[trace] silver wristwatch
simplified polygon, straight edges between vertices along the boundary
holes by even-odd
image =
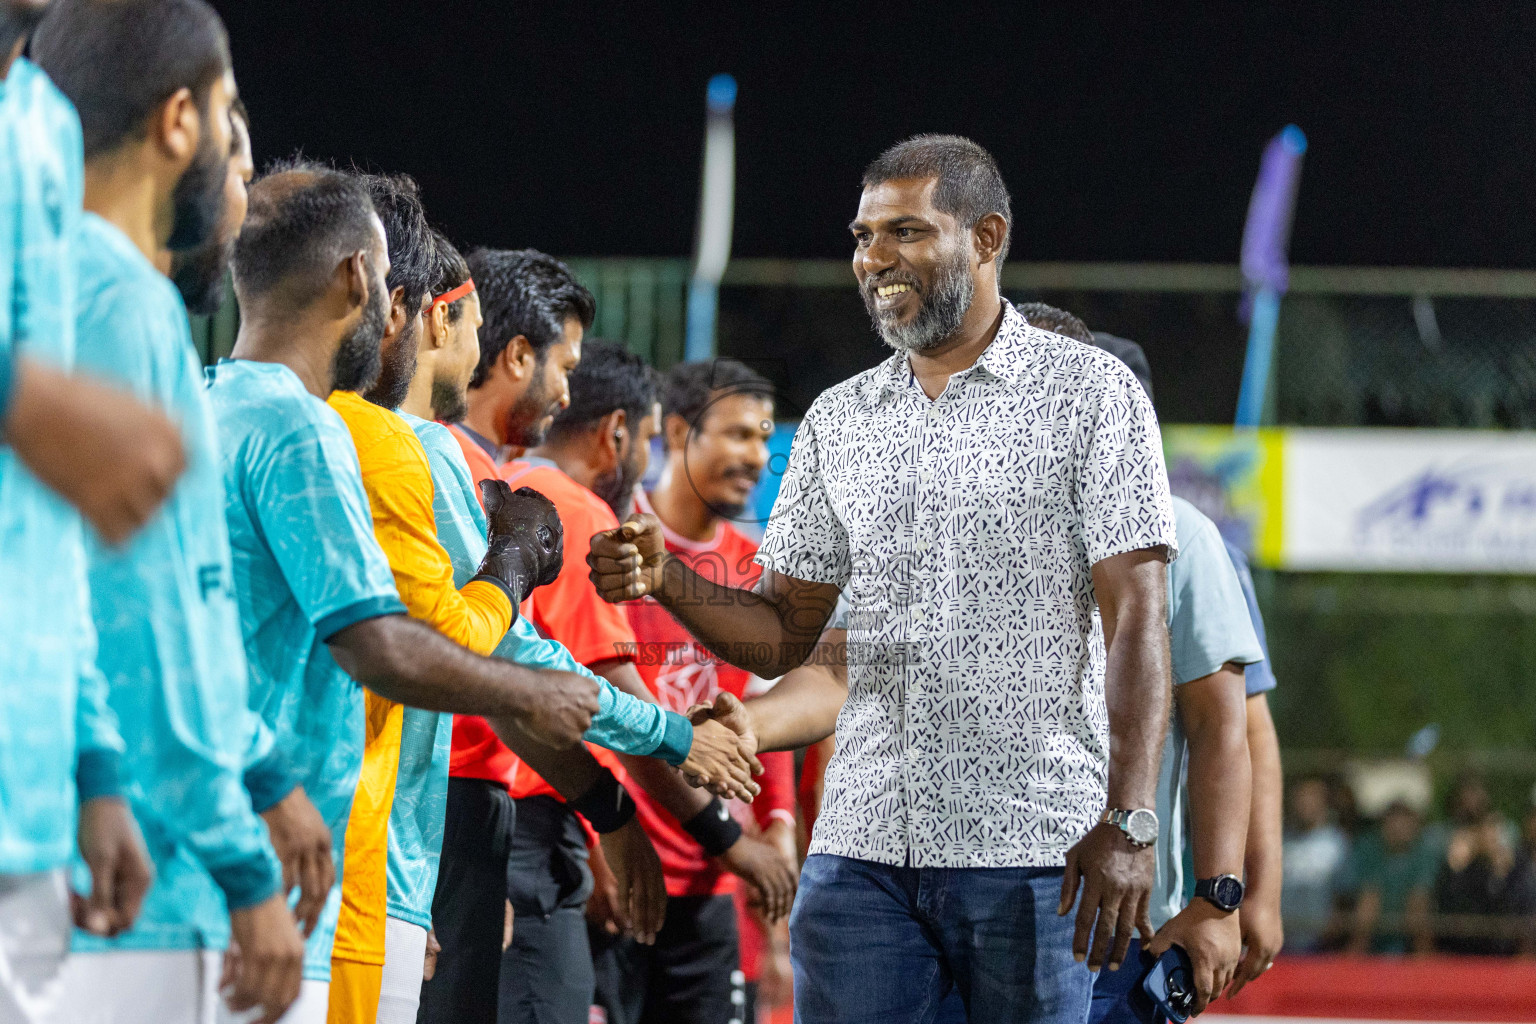
[[[1145,808],[1127,810],[1107,809],[1100,822],[1111,824],[1120,830],[1131,844],[1139,849],[1150,847],[1155,843],[1159,833],[1159,821],[1154,811]]]

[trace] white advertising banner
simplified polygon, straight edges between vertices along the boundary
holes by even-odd
[[[1312,570],[1439,571],[1485,573],[1536,573],[1536,432],[1362,429],[1292,429],[1284,430],[1281,563],[1288,569]]]

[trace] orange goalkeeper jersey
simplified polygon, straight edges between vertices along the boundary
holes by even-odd
[[[460,590],[454,588],[451,560],[437,539],[433,506],[434,490],[426,453],[408,422],[354,393],[337,391],[327,402],[344,420],[356,445],[377,539],[388,558],[399,594],[410,615],[432,625],[448,638],[480,654],[490,654],[511,625],[513,610],[504,592],[492,583],[472,581]],[[362,772],[348,823],[344,851],[341,910],[332,957],[372,964],[383,964],[387,887],[388,826],[399,763],[403,706],[367,692],[367,731]]]

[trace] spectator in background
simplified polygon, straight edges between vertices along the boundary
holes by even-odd
[[[1328,799],[1334,822],[1351,841],[1362,832],[1362,819],[1353,787],[1335,776],[1328,781]]]
[[[1513,881],[1512,886],[1523,908],[1523,919],[1517,928],[1517,951],[1523,955],[1536,954],[1536,791],[1534,789],[1521,826],[1521,839],[1512,875]]]
[[[1489,808],[1475,823],[1458,825],[1450,832],[1435,884],[1436,948],[1443,952],[1490,955],[1511,955],[1516,949],[1516,918],[1528,911],[1516,872],[1516,850],[1506,834],[1506,820]]]
[[[1291,821],[1284,840],[1283,851],[1284,874],[1282,904],[1288,948],[1298,952],[1314,952],[1320,950],[1342,870],[1350,851],[1349,837],[1331,820],[1328,783],[1322,777],[1307,777],[1292,785],[1290,796]]]
[[[1448,853],[1453,837],[1459,832],[1482,827],[1490,815],[1495,819],[1505,846],[1512,850],[1519,845],[1519,830],[1514,823],[1495,810],[1485,781],[1481,776],[1468,772],[1458,777],[1447,796],[1444,821],[1432,823],[1425,828],[1426,839],[1439,856]]]
[[[1429,914],[1438,861],[1435,850],[1426,839],[1419,813],[1405,803],[1395,802],[1386,809],[1378,830],[1358,839],[1349,859],[1344,889],[1356,897],[1347,946],[1350,952],[1425,953],[1433,948]]]

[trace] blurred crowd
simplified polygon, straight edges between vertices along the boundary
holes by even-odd
[[[1351,788],[1338,780],[1315,776],[1295,778],[1288,787],[1284,861],[1283,909],[1287,952],[1440,953],[1510,956],[1536,954],[1536,791],[1517,822],[1497,809],[1483,778],[1468,774],[1457,779],[1444,802],[1443,816],[1435,817],[1398,800],[1372,820],[1358,814]]]

